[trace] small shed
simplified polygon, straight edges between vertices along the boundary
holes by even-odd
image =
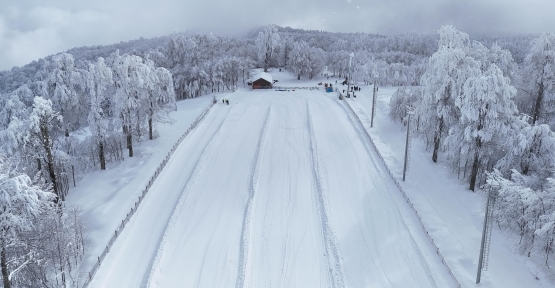
[[[272,88],[273,83],[273,79],[271,75],[267,73],[263,72],[260,72],[253,77],[248,81],[248,85],[252,86],[253,89],[268,89]]]

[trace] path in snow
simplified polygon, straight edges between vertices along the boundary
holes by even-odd
[[[329,94],[315,91],[280,92],[270,91],[245,91],[229,95],[230,106],[218,104],[194,132],[182,143],[153,186],[151,191],[114,246],[96,275],[91,287],[205,287],[448,287],[454,285],[433,251],[410,210],[362,133],[341,102]]]

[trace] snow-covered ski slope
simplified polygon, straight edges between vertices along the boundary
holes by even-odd
[[[230,106],[219,102],[199,125],[181,144],[104,260],[90,287],[453,287],[454,284],[429,243],[414,215],[389,176],[362,130],[335,93],[301,90],[290,92],[241,90],[228,96]]]

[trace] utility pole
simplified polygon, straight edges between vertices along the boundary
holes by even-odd
[[[414,108],[409,106],[407,106],[407,112],[408,116],[407,127],[406,139],[405,156],[404,161],[403,176],[402,180],[405,181],[406,171],[408,167],[409,158],[410,136],[410,131],[411,115],[413,114]]]
[[[377,90],[376,83],[379,76],[380,75],[376,72],[374,75],[374,80],[373,97],[372,105],[371,122],[371,127],[373,127],[373,122],[375,113],[376,99],[376,92]]]
[[[352,59],[354,56],[354,52],[351,52],[349,55],[350,58],[349,63],[349,76],[347,80],[348,80],[348,83],[347,96],[349,96],[350,87],[351,79],[351,65]]]
[[[491,243],[491,239],[493,219],[493,213],[495,202],[495,193],[492,192],[493,188],[489,188],[488,195],[484,219],[483,230],[479,259],[478,268],[477,273],[476,284],[480,283],[481,275],[481,270],[487,270],[489,259],[489,255]]]

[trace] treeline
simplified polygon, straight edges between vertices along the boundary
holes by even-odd
[[[25,218],[25,224],[11,218],[0,217],[0,224],[12,233],[2,236],[2,272],[5,288],[9,285],[39,287],[73,286],[78,280],[77,270],[84,251],[84,230],[78,215],[70,208],[65,208],[65,200],[70,186],[76,184],[76,177],[93,169],[106,169],[106,163],[123,161],[125,148],[129,157],[133,157],[133,144],[139,141],[156,137],[156,123],[171,121],[167,113],[176,108],[172,74],[167,69],[155,66],[153,61],[135,55],[121,54],[117,50],[106,59],[101,58],[78,66],[72,55],[61,53],[41,62],[43,67],[35,73],[33,80],[20,86],[0,99],[0,147],[11,157],[1,156],[3,162],[8,163],[2,176],[7,179],[0,192],[6,193],[0,197],[3,208],[26,204],[17,201],[38,202],[32,212],[16,216]],[[29,196],[21,199],[21,189],[26,186],[5,183],[20,183],[23,178],[31,191],[50,195],[46,197]],[[67,254],[59,255],[48,252],[50,245],[58,245],[55,252]],[[30,244],[36,237],[45,240],[40,245]],[[57,233],[51,237],[45,238],[52,231]],[[50,229],[47,233],[40,229]]]
[[[348,73],[348,61],[350,51],[355,53],[352,66],[352,78],[360,82],[373,82],[376,71],[381,85],[418,85],[427,65],[427,60],[437,49],[438,36],[434,34],[429,35],[410,33],[398,35],[386,35],[362,33],[337,33],[297,29],[272,25],[253,30],[244,38],[219,37],[207,34],[176,33],[171,35],[149,39],[141,39],[104,46],[94,46],[75,48],[65,51],[74,57],[76,66],[87,69],[88,62],[94,62],[98,57],[107,58],[118,49],[121,54],[136,55],[154,61],[157,66],[167,68],[173,75],[178,99],[184,99],[224,89],[229,89],[248,78],[248,72],[255,67],[274,67],[287,68],[294,72],[290,63],[306,61],[303,50],[310,50],[308,55],[316,54],[311,68],[296,69],[301,71],[301,77],[309,77],[320,74],[325,66],[336,76],[345,77]],[[9,93],[23,84],[34,81],[35,76],[53,56],[49,56],[21,67],[15,67],[8,71],[0,71],[0,93]],[[494,36],[477,38],[480,42],[489,47],[495,42],[502,49],[509,50],[518,64],[522,62],[529,48],[530,41],[536,36],[526,35],[500,37]],[[259,53],[263,50],[258,40],[259,34],[269,29],[279,36],[279,40],[273,43],[273,52],[268,59]],[[302,59],[292,59],[292,50],[296,45]]]
[[[495,43],[488,47],[477,41],[470,41],[469,36],[449,25],[440,29],[439,49],[429,58],[426,72],[421,79],[421,87],[402,87],[394,94],[390,103],[390,117],[407,122],[409,110],[413,110],[414,131],[423,138],[434,162],[442,156],[459,178],[467,180],[472,191],[481,186],[484,191],[491,191],[496,198],[495,215],[498,225],[514,231],[520,236],[519,246],[527,253],[537,252],[542,253],[548,266],[555,238],[555,136],[555,105],[555,34],[547,33],[533,39],[521,64],[517,64],[508,50],[503,49]]]

